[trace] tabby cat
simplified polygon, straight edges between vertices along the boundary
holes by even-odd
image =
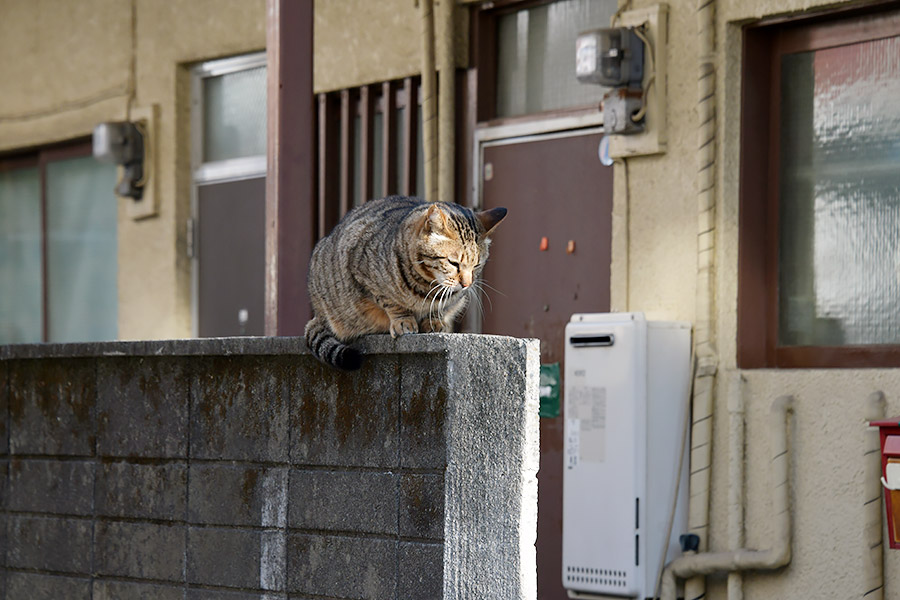
[[[325,363],[348,371],[361,367],[361,354],[347,344],[361,335],[388,332],[395,338],[406,333],[450,331],[455,317],[464,309],[477,286],[478,277],[487,259],[491,233],[508,212],[503,207],[479,213],[452,203],[428,203],[418,198],[393,196],[371,201],[351,210],[328,236],[318,242],[310,260],[308,282],[314,317],[306,324],[305,337],[312,354]]]

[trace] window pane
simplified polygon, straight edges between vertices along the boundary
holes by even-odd
[[[260,155],[266,155],[266,67],[263,66],[203,79],[204,107],[203,157],[205,162]]]
[[[565,0],[524,10],[500,17],[498,25],[498,54],[497,117],[505,117],[576,106],[599,104],[608,87],[578,83],[575,77],[575,41],[578,33],[591,29],[609,27],[611,18],[617,9],[617,0]]]
[[[48,337],[50,341],[64,342],[113,340],[117,338],[117,201],[113,192],[116,182],[115,166],[97,162],[92,156],[48,163],[47,169],[47,203]]]
[[[900,147],[900,60],[900,38],[891,38],[787,56],[782,60],[782,88],[780,179],[779,345],[847,345],[900,343]]]
[[[0,291],[0,344],[38,342],[42,341],[42,291],[40,186],[38,168],[29,168],[0,172]]]

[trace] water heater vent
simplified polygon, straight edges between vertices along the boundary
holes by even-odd
[[[594,586],[604,586],[614,588],[625,588],[627,584],[627,574],[625,571],[610,569],[603,569],[591,567],[567,566],[565,578],[568,585],[566,587],[573,589],[577,589],[579,584],[586,584]]]

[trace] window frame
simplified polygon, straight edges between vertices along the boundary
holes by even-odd
[[[859,368],[900,367],[900,345],[778,346],[779,311],[778,307],[780,83],[781,57],[786,54],[823,49],[900,35],[900,10],[894,5],[863,9],[838,10],[799,20],[780,20],[744,27],[741,107],[739,225],[737,363],[739,368]]]
[[[50,343],[49,335],[50,323],[49,310],[48,259],[47,208],[48,204],[47,185],[47,165],[52,162],[92,156],[92,141],[90,137],[84,137],[64,142],[0,156],[0,172],[29,168],[38,168],[38,173],[40,190],[41,238],[41,343]]]
[[[552,109],[512,116],[498,117],[497,110],[499,49],[498,44],[498,26],[500,18],[507,15],[552,4],[561,0],[496,0],[478,7],[471,12],[470,29],[470,54],[476,67],[474,75],[472,106],[475,122],[481,127],[496,127],[523,124],[560,118],[587,117],[591,124],[601,124],[602,114],[595,103]]]

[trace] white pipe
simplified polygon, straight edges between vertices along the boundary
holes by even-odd
[[[691,554],[684,555],[671,562],[664,572],[661,590],[661,600],[676,600],[676,578],[684,578],[715,573],[748,570],[768,570],[780,568],[791,561],[791,524],[789,475],[790,455],[788,451],[788,433],[787,414],[793,411],[793,397],[784,395],[775,400],[771,406],[769,429],[771,449],[771,460],[769,469],[772,497],[774,539],[772,548],[765,550],[741,549],[732,551]]]
[[[865,526],[864,530],[863,587],[861,596],[866,600],[884,600],[882,495],[881,474],[882,470],[879,432],[877,427],[867,427],[863,452],[864,470],[864,491],[863,506]],[[884,419],[885,399],[883,392],[877,391],[868,396],[864,412],[866,422]]]
[[[438,151],[438,199],[445,202],[453,202],[455,198],[455,95],[455,49],[454,16],[455,0],[440,0],[439,19],[441,50],[438,54],[439,70]]]
[[[715,0],[697,0],[696,11],[698,30],[698,101],[697,108],[699,120],[697,157],[698,163],[698,258],[695,302],[696,308],[694,335],[698,368],[695,378],[692,411],[692,431],[690,473],[690,492],[688,523],[689,531],[699,537],[701,553],[706,549],[708,533],[713,411],[715,382],[718,365],[718,356],[715,343],[715,274],[714,265],[716,236],[715,227],[716,214],[715,197],[716,119],[716,77],[714,61],[715,35]],[[687,582],[685,586],[685,599],[692,600],[705,596],[705,582],[701,576]]]
[[[729,432],[729,477],[728,500],[728,534],[729,548],[736,550],[744,546],[744,472],[745,450],[745,412],[743,396],[743,378],[740,373],[736,373],[730,378],[728,394]],[[729,600],[742,600],[743,596],[742,573],[733,572],[728,575],[727,586],[727,596]]]
[[[424,196],[426,200],[436,201],[438,196],[437,165],[437,108],[436,87],[433,0],[420,0],[422,10],[422,37],[423,47],[421,80],[422,106],[423,147],[424,179]],[[409,99],[410,110],[414,110],[416,105],[415,99]]]

